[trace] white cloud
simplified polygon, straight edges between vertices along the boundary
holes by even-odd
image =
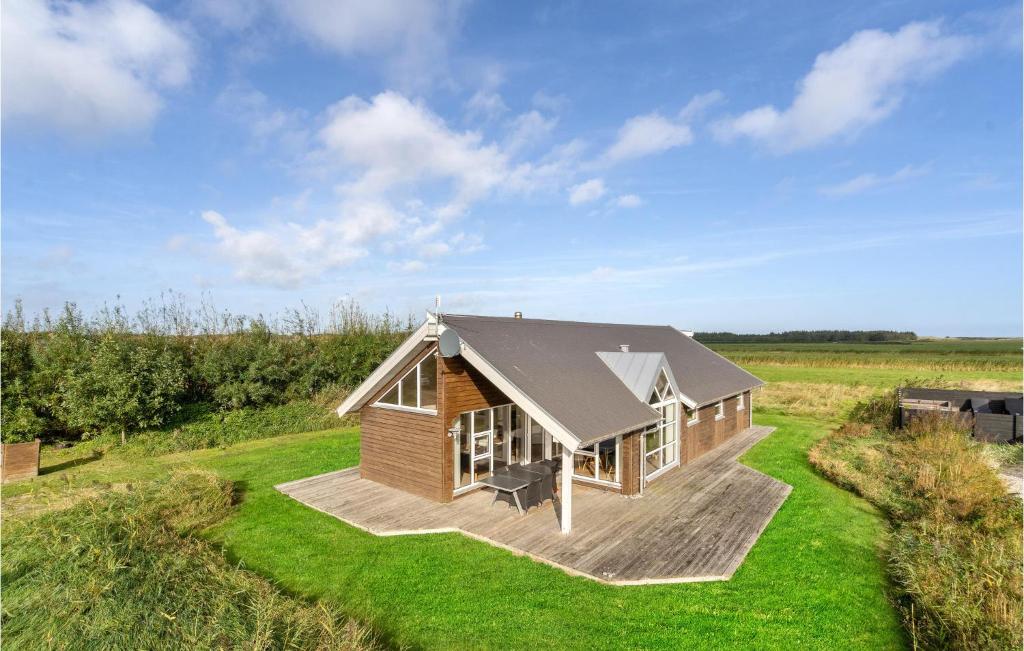
[[[90,4],[33,2],[29,0],[4,1],[2,27],[2,69],[3,119],[59,132],[84,141],[113,134],[143,131],[151,126],[163,104],[162,92],[188,84],[193,60],[192,47],[180,28],[136,0],[103,0]]]
[[[569,204],[575,206],[594,201],[602,197],[606,192],[606,188],[602,179],[598,178],[594,178],[573,186],[569,190]]]
[[[836,49],[818,55],[810,72],[797,85],[797,92],[792,104],[784,110],[766,105],[717,123],[714,128],[718,138],[727,142],[744,135],[780,153],[818,146],[840,137],[852,137],[862,129],[884,119],[897,108],[910,85],[938,74],[966,55],[971,41],[967,37],[945,34],[939,22],[909,23],[893,34],[874,29],[858,32]]]
[[[495,120],[508,111],[508,107],[499,93],[492,90],[478,90],[466,103],[466,119],[471,121],[478,120]]]
[[[264,93],[250,86],[238,83],[232,83],[225,87],[217,97],[215,105],[220,112],[243,125],[251,134],[254,145],[258,148],[264,148],[272,141],[281,146],[287,153],[294,154],[308,147],[309,131],[305,125],[308,121],[304,112],[300,110],[286,110],[274,107]]]
[[[623,208],[635,208],[640,206],[643,204],[643,200],[638,196],[634,194],[626,194],[618,197],[616,201],[616,206]]]
[[[509,127],[509,133],[505,140],[505,150],[511,152],[517,152],[546,138],[552,131],[558,122],[558,118],[547,118],[535,109],[517,116],[512,121]]]
[[[880,175],[873,173],[865,173],[840,183],[819,188],[820,193],[827,196],[836,197],[847,196],[860,193],[872,189],[896,184],[925,175],[928,171],[927,167],[908,165],[889,175]]]
[[[449,220],[462,215],[469,205],[509,179],[508,157],[495,145],[483,143],[481,135],[475,132],[456,132],[449,129],[442,119],[425,107],[393,92],[377,94],[370,103],[356,97],[349,97],[331,108],[327,124],[319,134],[327,155],[362,172],[357,179],[342,188],[349,195],[375,196],[395,187],[429,181],[448,181],[454,186],[454,193],[450,200],[435,212],[440,219]]]
[[[465,4],[464,0],[272,0],[278,14],[302,36],[317,45],[346,56],[367,55],[382,57],[400,83],[407,87],[421,85],[430,79],[445,59],[448,39],[458,25]]]
[[[225,217],[216,211],[209,210],[202,213],[202,218],[213,227],[218,253],[232,263],[238,280],[283,287],[292,287],[321,275],[328,270],[346,266],[368,255],[367,246],[373,241],[396,230],[402,217],[389,206],[370,202],[361,203],[352,202],[342,205],[340,218],[331,220],[321,220],[308,227],[293,223],[285,223],[263,228],[243,230],[231,225]]]
[[[672,148],[690,144],[693,139],[693,133],[688,125],[672,121],[657,113],[631,117],[620,129],[616,140],[603,155],[603,161],[612,164],[665,151]]]
[[[684,122],[689,123],[703,115],[708,109],[724,100],[724,94],[718,90],[712,90],[712,91],[694,96],[679,112],[679,119]]]

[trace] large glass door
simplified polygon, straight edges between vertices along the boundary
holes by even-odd
[[[454,477],[454,485],[456,489],[467,487],[490,475],[492,470],[494,435],[493,409],[484,409],[460,414],[457,424],[453,429]]]

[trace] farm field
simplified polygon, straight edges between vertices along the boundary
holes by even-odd
[[[297,503],[272,489],[275,484],[358,464],[359,427],[291,434],[219,448],[143,457],[111,451],[100,458],[68,450],[44,452],[42,477],[3,487],[4,517],[29,517],[37,511],[63,507],[79,498],[168,475],[176,470],[198,467],[236,482],[241,497],[232,515],[203,535],[224,549],[229,559],[270,579],[292,595],[329,602],[345,614],[369,625],[386,643],[415,648],[507,648],[546,647],[555,639],[565,648],[679,648],[907,648],[897,614],[885,596],[887,580],[878,544],[886,525],[876,508],[818,475],[807,460],[807,450],[825,435],[852,404],[908,377],[941,377],[946,381],[1006,389],[1020,385],[1020,371],[1007,362],[1009,344],[957,344],[976,365],[954,363],[943,369],[928,368],[914,352],[900,353],[895,367],[864,364],[840,367],[811,351],[762,346],[763,352],[719,350],[727,355],[779,355],[748,368],[770,384],[754,397],[754,422],[779,428],[740,459],[744,463],[792,485],[794,490],[730,582],[614,588],[578,578],[456,534],[379,539]],[[870,351],[840,353],[873,359],[882,354]]]

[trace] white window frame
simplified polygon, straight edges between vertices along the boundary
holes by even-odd
[[[597,477],[589,477],[584,475],[580,475],[575,472],[575,462],[573,465],[573,479],[589,483],[620,488],[622,484],[621,481],[621,461],[622,439],[621,435],[614,436],[616,449],[615,481],[604,480]],[[598,469],[599,465],[598,452],[600,444],[612,438],[600,440],[585,446],[580,446],[573,454],[590,457],[595,459],[595,472],[599,473]],[[594,447],[592,452],[585,449],[587,447]]]
[[[699,423],[700,421],[700,410],[698,406],[693,406],[693,419],[687,419],[686,422],[687,427],[689,427]],[[681,403],[683,410],[684,416],[687,406]]]
[[[716,412],[715,419],[716,421],[723,420],[725,417],[724,400],[719,400],[716,404]]]
[[[394,383],[389,386],[387,390],[382,393],[381,397],[371,406],[379,408],[406,412],[430,415],[437,415],[438,412],[436,408],[432,409],[419,407],[421,403],[421,369],[422,363],[436,352],[436,348],[432,348],[417,361],[415,367],[403,375]],[[416,407],[407,406],[402,404],[402,383],[409,375],[415,373],[416,399]],[[380,401],[397,386],[398,392],[398,404],[387,403]]]
[[[665,386],[673,391],[671,399],[665,399],[665,394],[657,391],[656,384],[653,393],[663,399],[657,403],[649,405],[653,408],[659,410],[670,404],[675,406],[675,418],[671,423],[667,423],[660,419],[656,424],[645,429],[642,433],[641,445],[643,452],[641,464],[641,478],[644,483],[652,481],[669,470],[679,465],[681,441],[680,432],[680,423],[684,412],[680,411],[685,407],[678,397],[678,391],[671,387],[671,380]],[[655,454],[661,454],[670,445],[675,445],[675,453],[669,463],[664,463],[664,457],[662,457],[663,465],[651,474],[646,474],[647,458]],[[658,433],[660,445],[655,449],[650,451],[646,450],[646,436],[656,429]],[[667,425],[671,425],[674,436],[673,442],[665,443],[664,430]]]
[[[737,411],[741,411],[745,409],[745,404],[744,395],[745,394],[741,393],[737,395],[737,408],[736,406]]]

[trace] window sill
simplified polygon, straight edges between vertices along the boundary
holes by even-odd
[[[438,413],[436,409],[427,409],[382,403],[372,403],[372,407],[384,409],[424,415],[436,416]]]
[[[693,426],[694,425],[699,424],[700,420],[698,419],[693,419],[695,420],[691,420],[687,421],[687,427]]]
[[[715,418],[716,421],[720,421],[725,419],[725,416],[723,415],[716,415]]]

